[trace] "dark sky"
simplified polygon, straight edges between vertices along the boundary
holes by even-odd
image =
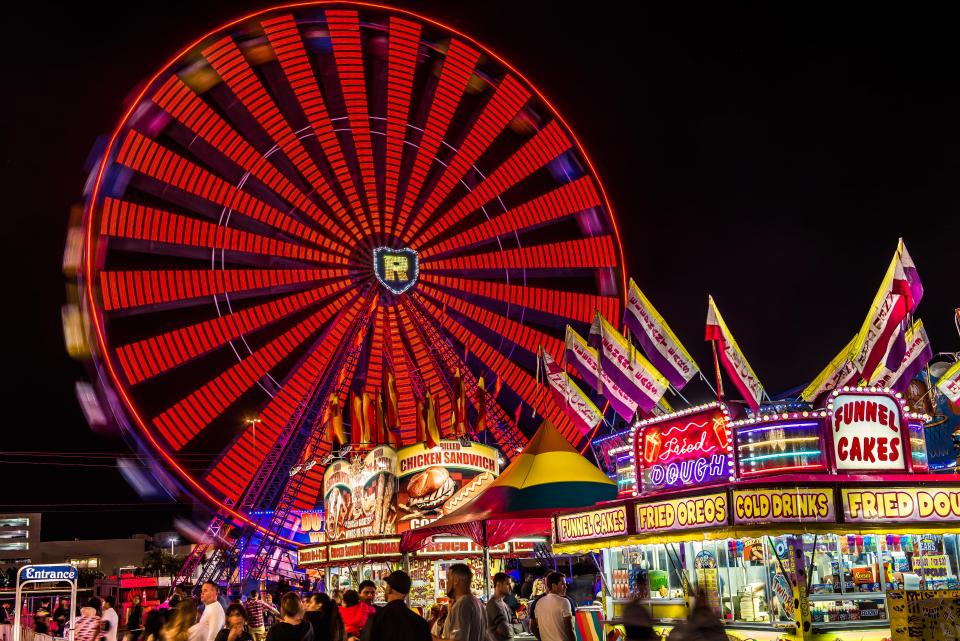
[[[959,341],[950,318],[960,302],[960,130],[960,87],[955,39],[947,15],[842,15],[818,12],[773,15],[679,12],[626,15],[611,3],[584,3],[579,10],[562,9],[560,2],[399,2],[468,33],[504,56],[546,94],[580,137],[598,169],[623,229],[628,268],[701,363],[709,360],[702,338],[707,294],[711,293],[761,380],[772,393],[809,381],[859,327],[900,236],[904,236],[928,291],[919,310],[936,350],[957,350]],[[69,208],[81,198],[85,159],[96,138],[114,126],[127,95],[184,43],[264,2],[169,2],[157,3],[81,3],[68,7],[23,2],[4,30],[3,169],[6,232],[0,238],[6,263],[5,368],[6,409],[0,451],[122,452],[121,442],[92,435],[77,408],[71,385],[85,372],[65,356],[59,314],[65,296],[60,264]],[[90,467],[12,464],[10,454],[0,455],[4,494],[0,509],[29,504],[115,503],[99,513],[77,508],[45,514],[44,538],[100,536],[166,529],[179,509],[150,505],[134,508],[138,500],[106,458],[83,459]]]

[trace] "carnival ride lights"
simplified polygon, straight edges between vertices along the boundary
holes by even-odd
[[[389,371],[395,373],[403,444],[414,441],[416,402],[430,392],[444,420],[453,407],[453,373],[462,371],[472,414],[477,412],[476,382],[480,375],[499,391],[483,397],[489,438],[513,459],[544,414],[577,447],[588,438],[552,403],[534,413],[538,346],[558,353],[567,323],[587,327],[597,309],[608,318],[620,317],[624,285],[621,242],[602,185],[574,134],[541,94],[505,61],[461,33],[409,12],[365,4],[315,3],[266,10],[233,22],[192,43],[146,82],[113,132],[94,176],[83,220],[83,259],[77,275],[84,296],[98,393],[139,448],[175,473],[186,492],[212,506],[225,521],[275,534],[255,513],[276,506],[280,520],[317,504],[332,443],[323,426],[327,398],[336,394],[344,407],[348,390],[377,392]],[[196,473],[198,459],[210,462]]]

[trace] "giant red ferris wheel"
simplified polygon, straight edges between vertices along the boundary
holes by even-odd
[[[387,369],[396,373],[403,442],[414,441],[416,401],[429,391],[444,417],[451,411],[453,376],[460,369],[469,388],[484,376],[488,390],[489,439],[512,457],[545,414],[578,447],[588,440],[557,407],[538,401],[537,347],[559,355],[565,324],[587,326],[597,308],[608,318],[619,318],[624,284],[621,243],[601,182],[572,131],[538,90],[501,58],[462,33],[408,12],[368,4],[323,2],[276,7],[225,25],[190,45],[148,80],[113,132],[95,178],[84,219],[85,249],[81,281],[101,380],[118,400],[116,411],[143,448],[175,473],[185,490],[239,522],[285,493],[293,509],[309,509],[318,503],[324,466],[315,465],[294,479],[282,468],[286,461],[320,457],[332,447],[316,407],[326,395],[380,388]],[[270,476],[278,486],[272,494],[249,499],[250,487]]]

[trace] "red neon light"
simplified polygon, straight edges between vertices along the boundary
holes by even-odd
[[[442,270],[452,270],[470,272],[485,270],[526,269],[565,269],[607,267],[616,267],[613,242],[610,236],[594,237],[554,243],[547,245],[538,245],[474,255],[421,261],[421,271]]]
[[[417,240],[419,245],[426,246],[429,241],[511,187],[539,169],[570,148],[570,143],[557,121],[552,121],[500,165],[467,195],[427,228],[422,230],[411,230],[411,233],[418,233]]]
[[[397,232],[403,232],[412,208],[419,196],[431,166],[443,140],[444,135],[480,56],[480,52],[459,39],[452,39],[442,67],[440,79],[435,92],[423,134],[419,142],[413,167],[409,176],[401,207],[395,228]]]
[[[343,97],[346,106],[360,170],[365,188],[369,217],[380,211],[377,199],[377,184],[374,172],[373,150],[371,142],[364,75],[364,63],[361,47],[358,15],[356,11],[344,11],[328,9],[326,15]],[[370,236],[372,225],[359,209],[355,214],[361,217],[361,225],[366,236]]]
[[[388,54],[387,113],[385,168],[385,229],[393,233],[395,221],[395,213],[397,193],[408,120],[417,54],[419,47],[421,28],[418,24],[391,15],[389,26]]]
[[[448,419],[452,409],[452,404],[441,379],[442,374],[438,370],[428,347],[414,321],[408,312],[406,306],[402,304],[397,309],[397,314],[401,329],[411,349],[413,362],[419,366],[422,379],[430,393],[436,406],[441,436],[445,438],[452,436]]]
[[[567,217],[587,209],[600,206],[600,198],[595,188],[591,177],[584,176],[501,214],[480,224],[470,227],[446,240],[420,249],[420,258],[423,262],[429,257],[457,249],[464,249],[514,231],[523,231]],[[612,252],[610,260],[615,261],[616,254]]]
[[[800,465],[766,468],[761,470],[745,471],[741,470],[740,475],[743,477],[767,474],[774,472],[782,472],[809,469],[824,469],[824,464],[809,464],[807,465]]]
[[[264,20],[261,24],[284,72],[290,86],[293,90],[309,121],[339,184],[343,189],[352,210],[359,215],[363,210],[353,178],[341,148],[326,106],[308,57],[304,48],[294,19],[289,14],[275,18]]]
[[[285,119],[258,79],[231,36],[226,36],[204,49],[203,55],[254,118],[261,124],[274,141],[314,188],[325,202],[335,213],[340,221],[356,240],[361,237],[352,218],[346,215],[342,204]]]
[[[411,223],[411,232],[404,236],[404,242],[411,243],[414,237],[414,230],[419,230],[435,211],[473,164],[489,147],[498,134],[506,127],[531,95],[509,74],[501,82],[449,164],[443,169],[439,180]]]

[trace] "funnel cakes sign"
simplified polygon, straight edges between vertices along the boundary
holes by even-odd
[[[397,452],[389,446],[378,446],[363,457],[358,455],[349,460],[337,460],[329,466],[324,475],[324,502],[326,513],[326,536],[328,541],[335,541],[396,533],[396,511],[393,503],[397,485]]]
[[[468,504],[478,497],[499,474],[498,454],[494,448],[476,443],[464,444],[456,440],[442,440],[437,448],[427,448],[422,442],[399,450],[397,455],[399,484],[397,499],[399,519],[398,528],[400,532],[421,527]]]
[[[830,432],[833,444],[836,469],[844,471],[903,471],[906,467],[904,428],[905,423],[901,406],[897,398],[884,394],[849,391],[834,394],[828,405],[830,421]]]
[[[639,425],[635,441],[638,481],[644,492],[670,488],[699,486],[728,481],[731,471],[731,447],[725,408],[715,403],[648,420]]]

